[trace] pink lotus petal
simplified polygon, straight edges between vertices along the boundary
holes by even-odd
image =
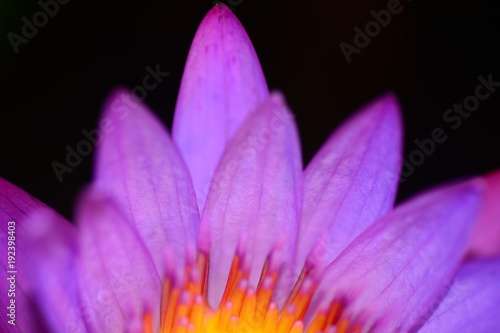
[[[307,258],[309,269],[316,268],[319,272],[325,267],[354,239],[369,226],[392,208],[396,193],[400,168],[400,158],[402,147],[402,130],[401,117],[396,97],[392,94],[387,94],[364,107],[363,109],[341,126],[329,139],[308,166],[304,174],[304,202],[299,237],[297,267],[301,267]]]
[[[67,224],[68,228],[59,228],[54,225],[64,225],[66,221],[49,209],[43,209],[32,214],[25,222],[25,236],[23,240],[24,248],[30,255],[29,271],[35,272],[35,276],[30,277],[33,287],[33,294],[37,297],[39,308],[43,313],[45,320],[50,326],[52,332],[86,332],[86,326],[80,310],[78,287],[76,281],[75,260],[77,248],[76,232],[72,225]]]
[[[334,297],[346,302],[345,316],[363,325],[366,329],[371,328],[376,332],[407,332],[426,311],[443,289],[446,281],[450,281],[465,251],[481,201],[483,182],[478,179],[463,184],[438,189],[420,196],[402,205],[361,234],[328,268],[318,290],[319,294],[324,296],[322,307]]]
[[[487,333],[498,332],[500,325],[499,307],[500,301],[500,258],[467,263],[459,271],[443,300],[437,307],[428,320],[418,332],[427,333],[439,332],[442,333],[453,333],[457,332],[468,333]]]
[[[184,267],[185,252],[187,247],[195,244],[199,222],[199,216],[193,187],[188,171],[165,129],[146,107],[136,102],[131,95],[119,89],[110,97],[100,124],[106,123],[107,132],[104,136],[98,150],[95,181],[101,188],[112,194],[120,209],[128,220],[132,221],[151,254],[160,273],[164,268],[163,263],[165,244],[169,244],[173,250],[180,268]],[[102,132],[106,131],[103,125]]]
[[[133,316],[142,316],[143,311],[148,310],[152,311],[157,328],[159,319],[159,303],[161,292],[161,282],[152,259],[138,235],[113,203],[103,195],[94,191],[85,193],[80,199],[77,214],[77,222],[79,229],[79,246],[80,250],[77,260],[77,269],[81,291],[82,311],[86,318],[89,330],[93,332],[123,332],[128,328],[127,323],[134,320]]]
[[[0,275],[0,289],[2,292],[0,298],[0,307],[5,310],[4,318],[0,322],[0,330],[6,332],[34,332],[43,327],[39,315],[34,306],[33,301],[33,286],[28,275],[28,268],[32,264],[33,260],[26,248],[26,242],[24,242],[24,221],[28,215],[44,210],[51,210],[48,207],[24,191],[3,179],[0,178],[0,227],[2,231],[0,233],[0,254],[2,258],[2,272]],[[8,324],[7,309],[10,304],[10,299],[15,299],[16,309],[16,326]],[[16,284],[15,297],[8,297],[7,291],[10,289],[10,281],[6,279],[11,276],[11,271],[16,271],[15,276]],[[54,221],[50,227],[65,229],[70,229],[73,227],[61,218]],[[8,252],[12,250],[15,252],[15,262],[11,268],[8,264]],[[9,237],[16,237],[10,239],[15,242],[14,249],[9,249]],[[11,235],[7,232],[11,230]],[[16,223],[8,223],[12,221]],[[7,228],[11,225],[11,229]]]
[[[224,4],[219,4],[209,11],[199,27],[191,47],[187,61],[178,98],[173,126],[173,138],[180,149],[192,176],[200,209],[203,207],[213,175],[226,146],[235,132],[252,110],[267,98],[269,94],[263,73],[252,45],[243,27],[231,11]]]
[[[469,248],[468,258],[472,257],[476,258],[483,257],[491,257],[500,256],[500,170],[487,175],[485,178],[487,182],[487,190],[483,205],[482,204],[481,214],[477,223]]]
[[[211,258],[209,288],[209,294],[212,306],[217,304],[225,285],[230,265],[238,245],[243,245],[252,265],[250,276],[250,285],[256,287],[266,257],[276,245],[281,261],[291,266],[295,245],[301,201],[301,157],[297,130],[281,96],[275,93],[246,122],[228,148],[215,175],[202,218],[202,224],[200,234],[200,248],[204,251],[210,251]]]

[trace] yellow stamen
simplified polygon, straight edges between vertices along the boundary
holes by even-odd
[[[255,333],[316,333],[320,332],[351,333],[358,333],[362,331],[362,326],[354,325],[346,318],[342,317],[343,307],[341,303],[333,300],[328,309],[319,312],[313,317],[309,326],[305,328],[304,319],[317,286],[310,277],[307,271],[303,270],[281,311],[272,300],[279,276],[277,272],[270,269],[270,258],[266,261],[256,290],[249,284],[248,279],[250,271],[243,265],[245,259],[236,254],[232,262],[225,290],[220,305],[216,310],[209,307],[207,293],[209,256],[201,252],[192,267],[186,267],[183,283],[175,283],[171,279],[166,279],[163,286],[160,320],[160,333],[234,333],[242,332]],[[153,333],[153,318],[148,312],[144,317],[144,333]]]

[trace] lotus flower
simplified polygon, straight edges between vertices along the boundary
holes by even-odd
[[[498,178],[478,178],[436,188],[392,209],[397,188],[401,149],[401,117],[396,97],[389,93],[362,108],[332,135],[303,172],[298,135],[293,118],[280,93],[269,93],[255,52],[242,26],[226,7],[219,4],[208,13],[199,28],[189,54],[177,104],[172,138],[151,112],[123,89],[116,90],[105,104],[103,117],[108,125],[99,141],[93,182],[78,198],[74,225],[20,189],[4,180],[0,181],[1,254],[7,277],[0,279],[2,307],[8,316],[0,323],[3,332],[327,332],[489,332],[499,331],[500,258],[478,259],[462,264],[473,234],[481,239],[482,231],[474,228],[495,223],[475,223],[484,210],[497,210],[495,200],[483,200],[485,190],[499,187]],[[17,248],[12,266],[7,265],[7,247]],[[6,293],[14,287],[15,296]],[[498,238],[488,240],[493,245]]]

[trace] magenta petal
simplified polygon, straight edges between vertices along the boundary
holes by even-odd
[[[345,315],[358,322],[367,329],[372,328],[377,332],[407,332],[425,312],[450,280],[458,266],[466,248],[481,201],[484,183],[480,180],[473,180],[464,184],[438,189],[422,195],[400,206],[388,215],[371,226],[355,240],[328,268],[318,290],[324,298],[322,302],[328,302],[334,297],[346,301]]]
[[[297,228],[300,215],[301,195],[301,159],[299,141],[295,124],[285,105],[282,96],[274,93],[244,124],[224,154],[212,184],[203,214],[200,238],[200,248],[204,251],[210,251],[211,264],[210,269],[209,294],[212,305],[216,304],[223,292],[231,262],[238,244],[242,244],[251,264],[250,284],[255,287],[267,256],[275,246],[281,262],[290,265],[294,254]]]
[[[498,332],[500,328],[500,318],[499,314],[500,298],[500,259],[492,259],[488,260],[467,263],[459,270],[445,297],[422,328],[418,331],[423,333],[428,332],[453,333],[457,332],[468,333],[485,333]]]
[[[111,97],[106,105],[101,122],[101,129],[105,134],[99,146],[96,164],[96,183],[103,189],[112,194],[120,209],[128,220],[133,222],[142,240],[148,248],[159,271],[164,269],[162,262],[164,257],[165,243],[170,245],[180,267],[184,266],[184,259],[187,246],[195,246],[199,217],[193,186],[187,169],[166,130],[145,106],[136,102],[132,96],[124,91],[118,90]]]
[[[85,193],[80,200],[77,213],[77,221],[79,229],[79,244],[80,250],[77,263],[78,274],[81,291],[82,310],[85,314],[90,332],[124,332],[128,328],[127,323],[134,321],[134,317],[141,316],[145,310],[151,310],[157,327],[159,320],[159,303],[161,292],[161,282],[151,257],[139,237],[113,203],[103,195],[94,191]]]
[[[471,242],[469,246],[469,257],[489,257],[500,256],[500,175],[500,171],[497,171],[486,176],[485,179],[487,183],[487,192],[482,207],[480,216],[475,228]]]
[[[320,271],[325,267],[355,238],[370,225],[392,208],[397,188],[402,146],[402,130],[401,117],[396,97],[392,94],[387,94],[366,106],[337,130],[315,156],[304,173],[304,202],[299,237],[297,266],[301,268],[307,256],[309,269],[316,268]]]
[[[239,21],[225,5],[219,4],[209,11],[199,27],[191,47],[186,64],[178,97],[173,126],[173,138],[180,149],[192,176],[200,209],[201,210],[218,163],[228,142],[251,111],[267,98],[269,94],[263,73],[251,42]]]
[[[25,248],[32,260],[26,268],[30,270],[33,288],[33,292],[37,299],[40,310],[43,314],[46,322],[51,326],[50,332],[87,332],[80,306],[78,288],[76,280],[75,261],[77,249],[77,243],[76,232],[72,225],[67,224],[63,229],[56,225],[65,225],[65,221],[61,217],[46,208],[33,214],[24,223],[26,231]]]
[[[29,272],[32,272],[31,267],[33,258],[30,256],[29,249],[24,239],[24,222],[28,215],[44,210],[51,210],[48,207],[24,191],[3,179],[0,178],[0,227],[2,231],[0,233],[0,254],[2,258],[2,272],[0,275],[0,290],[3,290],[0,297],[0,305],[2,309],[6,309],[10,304],[11,297],[8,297],[7,292],[10,288],[10,283],[7,279],[11,275],[10,271],[16,271],[16,287],[15,298],[17,310],[16,325],[8,324],[6,313],[0,323],[0,330],[4,332],[34,332],[42,329],[43,325],[40,320],[39,315],[34,303],[33,286],[29,277]],[[15,237],[15,239],[11,238],[15,243],[13,249],[16,253],[14,266],[10,267],[7,262],[9,249],[9,237]],[[61,218],[54,221],[52,227],[67,229],[73,227]],[[8,222],[15,221],[15,224]],[[7,232],[12,231],[11,235]]]

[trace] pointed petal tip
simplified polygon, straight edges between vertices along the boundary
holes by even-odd
[[[233,28],[236,32],[244,28],[234,13],[224,4],[220,2],[213,7],[207,13],[200,24],[198,31],[203,31],[208,34],[213,36],[220,35],[221,32],[228,28]]]
[[[117,106],[122,106],[122,104],[128,106],[127,110],[134,109],[129,107],[138,105],[140,101],[127,87],[121,86],[116,86],[107,94],[104,100],[101,117],[108,116],[112,113],[117,113]],[[120,105],[119,102],[123,102]]]
[[[487,184],[485,180],[480,177],[475,177],[471,179],[461,183],[455,185],[451,185],[449,189],[448,196],[450,196],[452,200],[456,200],[459,198],[463,198],[464,201],[469,199],[470,200],[474,200],[479,202],[484,196],[487,189]]]
[[[450,214],[459,211],[461,211],[464,215],[467,211],[471,218],[479,213],[480,206],[486,192],[487,185],[484,179],[480,177],[475,177],[468,180],[460,180],[449,182],[435,188],[430,189],[418,196],[416,200],[428,201],[431,205],[434,201],[438,201],[440,207],[446,207],[450,210]],[[400,205],[411,204],[412,200],[411,199]]]
[[[392,91],[388,91],[383,93],[378,97],[378,100],[384,101],[388,103],[397,104],[399,104],[399,100],[397,95],[396,92]]]
[[[208,13],[207,15],[209,14],[213,15],[214,14],[233,15],[234,17],[234,15],[230,9],[222,2],[217,2]]]
[[[373,109],[377,110],[385,114],[389,114],[391,116],[400,123],[402,128],[402,113],[400,104],[399,99],[395,92],[390,91],[383,94],[374,100],[372,105]]]
[[[374,118],[384,123],[382,130],[391,132],[392,139],[399,145],[399,151],[401,156],[403,152],[403,139],[404,131],[403,114],[399,100],[395,92],[389,91],[376,98],[372,103],[367,106],[367,113],[373,113]]]
[[[274,90],[270,92],[270,98],[273,102],[277,104],[285,105],[287,104],[286,99],[284,95],[281,91],[277,90]]]
[[[281,91],[271,91],[270,95],[268,100],[262,103],[260,108],[259,109],[265,112],[269,112],[274,113],[281,114],[283,113],[292,115],[291,114],[291,112],[288,106],[286,99],[284,95]],[[269,106],[267,107],[262,107],[265,103]]]
[[[125,87],[121,85],[120,85],[113,87],[110,91],[106,96],[105,101],[105,105],[106,105],[115,100],[120,98],[121,96],[130,95],[130,91]]]
[[[131,92],[129,89],[122,85],[118,85],[114,87],[113,87],[109,93],[108,94],[108,98],[115,98],[120,96],[121,95],[130,94]]]
[[[384,127],[379,130],[390,130],[392,138],[402,145],[403,131],[403,115],[398,97],[394,92],[389,91],[373,99],[361,107],[358,112],[354,114],[353,118],[358,120],[363,119],[369,123],[375,122],[380,124]]]
[[[485,179],[481,177],[473,177],[473,178],[469,180],[466,184],[468,186],[474,189],[480,193],[481,194],[485,193],[484,192],[488,187],[488,185]]]
[[[282,91],[274,91],[270,92],[269,101],[264,103],[270,103],[270,107],[267,109],[272,112],[277,116],[283,121],[289,121],[296,117],[295,116],[289,105],[286,97]],[[296,127],[297,125],[294,120],[294,126]]]
[[[219,1],[216,5],[209,10],[204,19],[203,23],[213,22],[216,23],[221,22],[219,23],[224,23],[224,20],[235,20],[239,22],[237,18],[234,14],[224,3],[220,2]]]

